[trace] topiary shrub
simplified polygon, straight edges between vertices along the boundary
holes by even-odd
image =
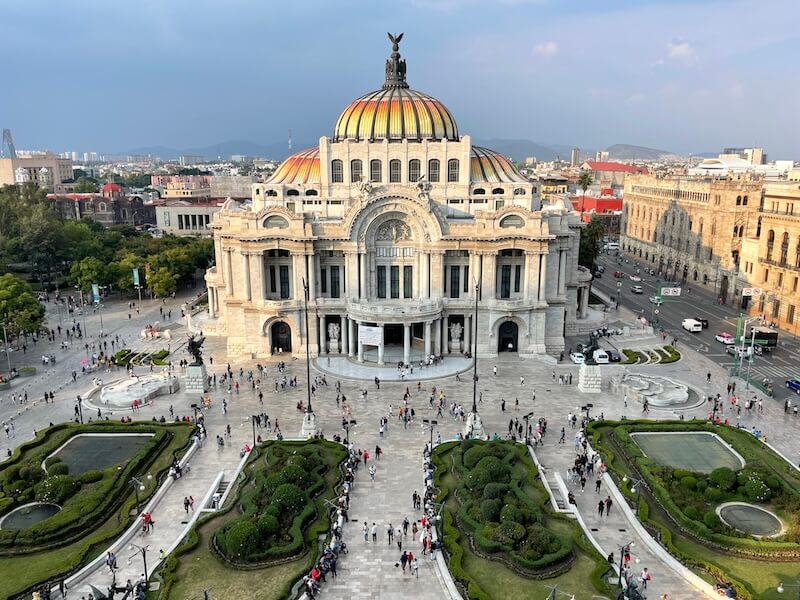
[[[745,484],[744,489],[747,496],[751,501],[762,503],[768,501],[772,496],[772,491],[768,485],[756,474],[754,472]]]
[[[296,485],[292,484],[281,484],[272,495],[271,504],[284,511],[295,513],[300,511],[306,501],[305,493]]]
[[[23,480],[29,482],[38,482],[43,480],[46,474],[39,465],[29,464],[20,468],[19,473],[19,477]]]
[[[487,499],[482,501],[480,505],[481,514],[484,522],[498,522],[500,519],[501,510],[503,505],[501,499]]]
[[[473,469],[478,463],[482,459],[488,455],[486,451],[487,445],[474,445],[464,452],[462,459],[463,466],[469,469]]]
[[[716,487],[708,487],[704,493],[704,497],[708,500],[712,502],[717,501],[721,498],[722,494],[722,490]]]
[[[697,483],[697,479],[692,476],[686,476],[681,478],[680,485],[684,488],[688,490],[692,490],[696,487]]]
[[[472,491],[482,490],[488,484],[493,480],[487,470],[479,468],[474,468],[467,476],[465,482],[468,489]]]
[[[504,497],[509,490],[509,486],[507,484],[499,483],[488,483],[485,487],[483,491],[483,497],[486,499],[500,498]]]
[[[56,456],[50,456],[44,461],[45,467],[49,467],[54,464],[61,462],[62,460],[60,457]]]
[[[61,505],[78,491],[80,486],[73,478],[67,475],[56,475],[48,477],[36,486],[36,500],[43,502],[47,502]]]
[[[310,483],[313,478],[312,474],[305,470],[299,466],[291,464],[283,468],[280,474],[283,483],[294,484],[302,488],[306,487]]]
[[[258,530],[262,537],[269,537],[276,534],[279,530],[280,526],[277,517],[271,514],[265,514],[267,513],[261,515],[258,521]]]
[[[505,483],[510,479],[510,470],[508,466],[498,458],[494,456],[486,456],[477,463],[475,470],[485,470],[489,475],[490,481]]]
[[[500,515],[500,521],[504,523],[507,522],[523,522],[523,515],[521,510],[514,504],[507,504],[503,506]]]
[[[69,475],[69,466],[62,462],[61,463],[57,463],[48,468],[48,473],[50,476],[59,475]]]
[[[90,470],[92,471],[87,471],[78,476],[77,479],[83,484],[90,484],[99,481],[104,477],[102,471],[94,470]]]
[[[705,513],[703,517],[703,521],[706,526],[714,531],[718,531],[722,529],[722,523],[719,517],[714,510],[710,510]]]
[[[735,485],[737,481],[737,475],[732,469],[725,467],[721,467],[713,470],[708,476],[708,480],[722,490],[727,491],[731,490]]]
[[[232,524],[224,533],[224,547],[229,555],[245,558],[256,551],[259,543],[259,530],[253,523],[248,520],[239,520]]]

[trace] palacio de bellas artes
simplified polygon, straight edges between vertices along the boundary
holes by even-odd
[[[577,264],[581,221],[564,202],[542,203],[537,183],[530,181],[502,154],[472,144],[442,101],[409,87],[406,62],[399,52],[400,35],[394,39],[382,86],[352,101],[341,113],[330,136],[320,137],[319,145],[288,157],[266,182],[253,184],[251,201],[228,200],[212,222],[216,261],[207,273],[210,320],[203,325],[205,334],[226,336],[228,355],[258,358],[281,353],[317,356],[353,363],[414,364],[435,356],[469,360],[476,334],[478,357],[490,357],[506,351],[524,356],[558,356],[565,348],[565,335],[574,334],[587,314],[591,273]],[[308,333],[304,311],[308,307]]]

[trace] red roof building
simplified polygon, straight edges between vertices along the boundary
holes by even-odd
[[[581,165],[581,169],[589,171],[593,174],[595,183],[604,186],[622,187],[624,183],[625,174],[648,174],[647,168],[615,162],[586,161]]]

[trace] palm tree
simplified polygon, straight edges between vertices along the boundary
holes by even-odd
[[[585,194],[587,189],[591,186],[594,182],[593,176],[591,172],[587,170],[582,170],[578,178],[577,183],[580,188],[581,188],[583,193],[581,205],[581,214],[583,213],[584,209]]]

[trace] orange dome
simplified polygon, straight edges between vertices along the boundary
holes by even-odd
[[[320,183],[320,169],[319,148],[311,148],[299,152],[289,157],[282,163],[265,183],[270,184],[282,184],[286,185],[293,184],[314,185]]]

